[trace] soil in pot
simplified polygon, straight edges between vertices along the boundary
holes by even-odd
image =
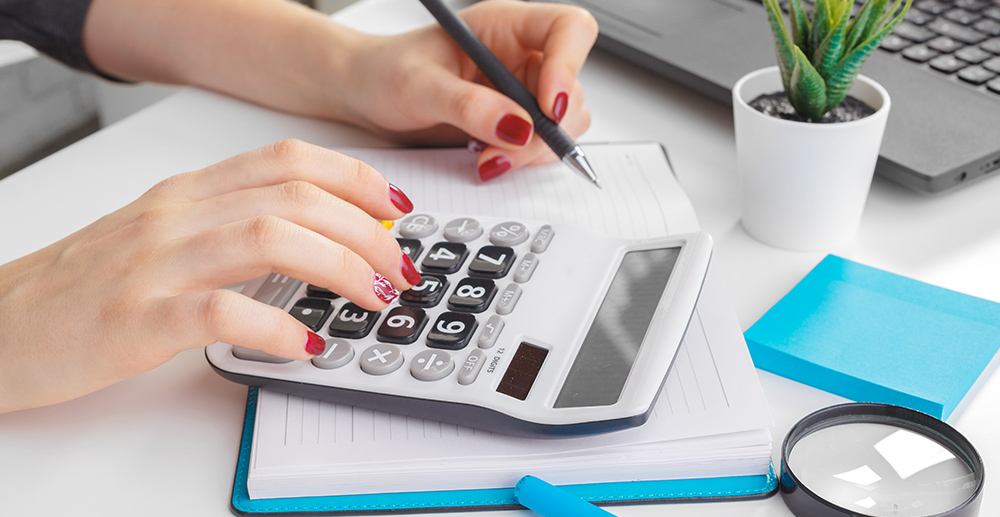
[[[864,118],[874,113],[874,109],[859,99],[849,95],[837,106],[817,122],[800,115],[795,111],[784,92],[778,92],[769,94],[762,94],[748,104],[758,111],[770,116],[800,122],[834,123],[847,122]]]

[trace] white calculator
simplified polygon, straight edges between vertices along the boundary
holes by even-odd
[[[262,302],[283,308],[327,340],[325,353],[308,361],[292,361],[220,342],[206,347],[206,357],[218,374],[239,383],[324,400],[515,435],[545,436],[602,433],[643,424],[650,414],[697,303],[713,248],[709,234],[699,232],[645,240],[612,239],[581,227],[517,219],[417,213],[394,223],[392,231],[423,276],[419,283],[381,311],[368,311],[327,290],[274,273],[246,285],[244,293]]]

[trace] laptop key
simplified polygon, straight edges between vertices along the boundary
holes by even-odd
[[[986,17],[990,18],[994,20],[1000,21],[1000,6],[993,6],[982,11],[981,13]]]
[[[956,7],[970,11],[974,11],[976,12],[981,11],[990,5],[988,1],[982,0],[955,0],[954,5]]]
[[[982,64],[984,68],[995,73],[1000,73],[1000,57],[996,57]]]
[[[960,60],[951,55],[943,55],[931,60],[929,64],[934,69],[944,73],[953,73],[969,65],[967,63]]]
[[[921,63],[926,62],[933,58],[937,57],[941,53],[930,49],[923,45],[917,45],[903,50],[902,55],[909,60]]]
[[[952,53],[966,46],[965,45],[945,36],[940,36],[930,41],[925,44],[932,49],[944,53]]]
[[[990,36],[1000,36],[1000,22],[988,19],[981,19],[972,26],[977,31]]]
[[[994,93],[1000,94],[1000,78],[989,81],[986,85],[988,90]]]
[[[987,39],[987,36],[967,27],[941,19],[938,19],[927,25],[927,28],[939,34],[967,44],[975,44]]]
[[[979,45],[979,48],[991,52],[991,53],[1000,55],[1000,38],[995,38],[984,42]]]
[[[925,12],[936,15],[941,14],[948,10],[951,7],[946,3],[935,0],[923,0],[913,5],[918,9]]]
[[[937,37],[937,34],[925,28],[910,24],[905,22],[902,22],[894,29],[893,34],[918,43],[922,43]]]
[[[962,9],[952,9],[944,14],[944,18],[962,25],[969,25],[977,21],[982,18],[982,15]]]
[[[904,20],[918,26],[922,26],[934,20],[936,16],[914,9],[910,9],[904,17]]]
[[[960,71],[957,76],[964,81],[976,85],[980,85],[996,77],[996,74],[987,70],[980,66],[970,66]]]
[[[962,60],[972,64],[978,64],[992,57],[994,55],[977,47],[966,47],[955,53],[955,56]]]
[[[894,53],[909,47],[914,44],[912,41],[905,39],[894,34],[890,34],[884,38],[880,46],[884,50]],[[992,56],[992,54],[982,51],[987,57]]]

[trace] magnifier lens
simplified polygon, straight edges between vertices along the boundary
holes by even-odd
[[[787,504],[796,514],[819,515],[860,515],[882,517],[972,516],[978,512],[978,497],[983,479],[982,465],[977,453],[962,436],[942,422],[926,415],[899,407],[877,404],[847,404],[818,412],[796,425],[783,446],[782,489]],[[846,408],[858,405],[862,410],[889,411],[893,416],[854,414]],[[895,418],[901,415],[917,417],[921,422]],[[814,416],[829,410],[835,411],[825,419]],[[947,434],[938,433],[939,429],[947,430]],[[928,428],[929,424],[941,429]]]

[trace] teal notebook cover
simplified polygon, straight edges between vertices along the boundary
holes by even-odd
[[[513,488],[376,494],[250,500],[247,490],[251,444],[256,414],[257,388],[249,388],[247,407],[230,508],[238,515],[366,515],[455,511],[480,511],[521,508],[515,501]],[[564,489],[584,499],[604,506],[611,505],[705,501],[733,501],[763,498],[773,495],[777,489],[777,481],[772,468],[767,475],[677,480],[624,482],[578,485],[562,485]]]
[[[904,406],[944,419],[949,416],[1000,348],[1000,304],[931,285],[834,256],[830,254],[744,334],[752,359],[758,368],[856,401],[889,403]]]

